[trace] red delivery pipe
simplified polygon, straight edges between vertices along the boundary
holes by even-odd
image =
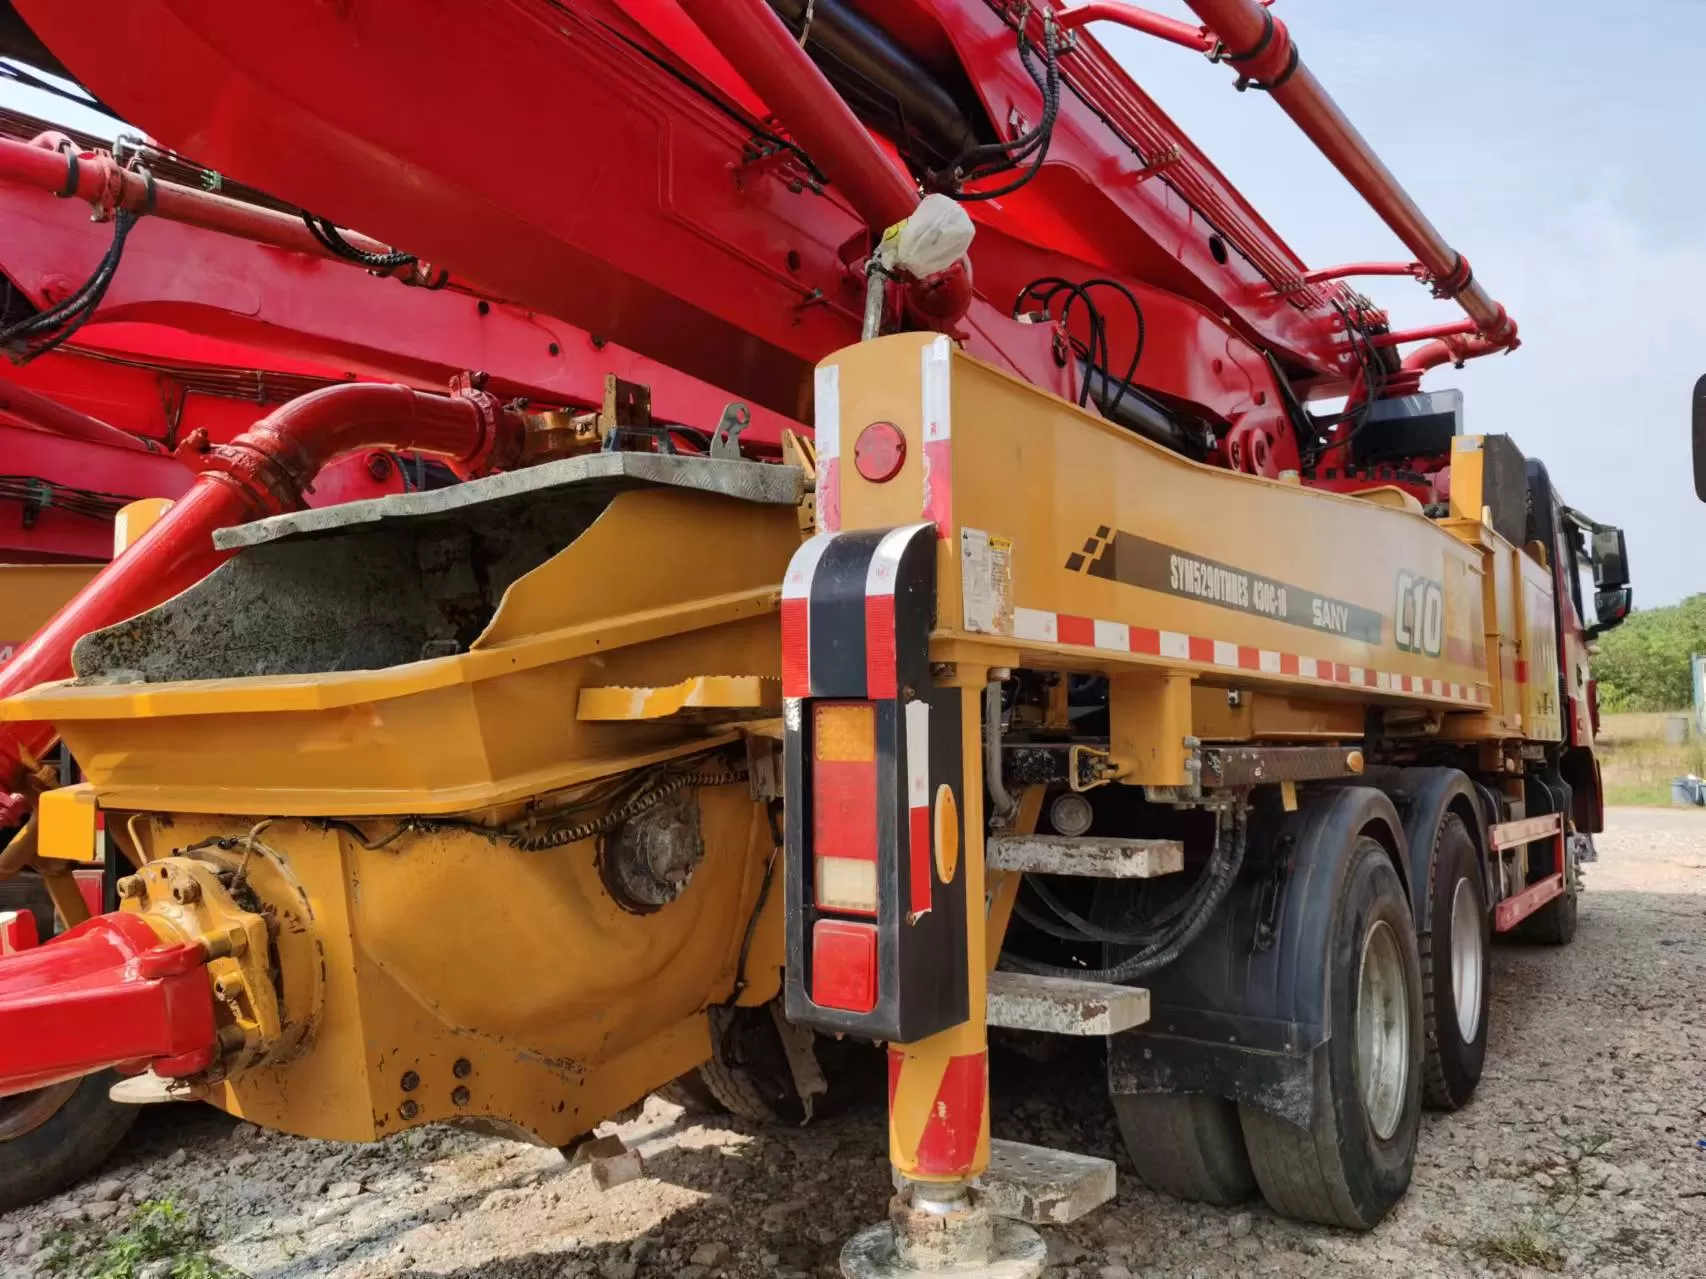
[[[164,451],[151,442],[68,407],[55,400],[19,385],[0,381],[0,414],[6,414],[28,425],[69,438],[133,451],[156,452]]]
[[[1476,329],[1496,347],[1511,348],[1518,344],[1516,324],[1473,277],[1466,259],[1447,243],[1305,65],[1283,22],[1253,0],[1186,0],[1228,52],[1226,57],[1244,77],[1262,86],[1379,215],[1421,263],[1441,296],[1453,297],[1475,323]]]
[[[1110,21],[1200,52],[1208,53],[1217,41],[1203,29],[1127,3],[1105,3],[1098,0],[1088,3],[1079,4],[1056,14],[1056,22],[1063,30],[1074,30],[1091,22]]]
[[[867,225],[878,233],[912,215],[920,200],[913,183],[881,149],[765,0],[678,0],[683,9],[728,62],[784,124],[836,188],[843,192]]]
[[[320,243],[299,217],[169,182],[152,179],[140,172],[125,169],[105,152],[64,153],[26,142],[0,138],[0,181],[39,189],[63,197],[77,197],[107,208],[123,208],[333,261],[345,261]],[[340,233],[356,249],[373,253],[388,253],[388,246],[351,232]]]
[[[164,940],[136,913],[118,913],[89,920],[47,944],[0,959],[0,1097],[33,1090],[118,1065],[148,1063],[158,1075],[187,1076],[206,1069],[216,1057],[218,1042],[210,983],[205,972],[206,952],[198,942]]]
[[[71,650],[80,637],[149,609],[199,581],[231,554],[212,545],[214,530],[300,507],[302,492],[325,462],[338,454],[369,447],[440,453],[470,473],[511,464],[520,456],[521,418],[502,410],[493,396],[466,387],[449,397],[386,384],[342,384],[310,393],[280,407],[237,438],[190,460],[204,468],[185,495],[146,534],[104,569],[0,669],[0,699],[71,675]],[[28,759],[39,758],[55,738],[48,723],[0,723],[0,826],[16,824],[28,809],[21,794]]]

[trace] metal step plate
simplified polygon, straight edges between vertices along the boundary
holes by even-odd
[[[989,1168],[974,1183],[988,1209],[998,1216],[1016,1219],[1034,1225],[1064,1225],[1074,1221],[1115,1197],[1116,1169],[1112,1160],[1013,1142],[991,1139]]]
[[[1172,840],[1027,835],[994,837],[988,842],[985,864],[993,870],[1100,878],[1150,878],[1179,872],[1183,867],[1183,843]]]
[[[1093,981],[1001,972],[989,974],[987,1018],[989,1025],[1045,1033],[1085,1036],[1117,1034],[1149,1020],[1149,994],[1146,989]]]

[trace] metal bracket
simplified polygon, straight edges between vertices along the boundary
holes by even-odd
[[[711,459],[737,461],[742,457],[738,438],[751,423],[752,418],[751,411],[745,403],[734,401],[725,407],[718,425],[713,433],[709,453]]]

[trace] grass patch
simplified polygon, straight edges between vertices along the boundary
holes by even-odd
[[[1615,806],[1670,806],[1670,781],[1684,775],[1706,776],[1706,742],[1696,737],[1680,743],[1665,742],[1662,735],[1665,715],[1637,716],[1606,716],[1603,733],[1596,741],[1596,751],[1600,758],[1606,802]]]
[[[211,1237],[194,1215],[171,1200],[155,1200],[141,1204],[116,1234],[99,1237],[90,1228],[60,1236],[48,1265],[49,1272],[67,1279],[137,1279],[146,1266],[156,1273],[161,1269],[151,1263],[166,1263],[163,1274],[169,1279],[241,1279],[240,1273],[211,1257]]]
[[[1669,780],[1663,782],[1614,784],[1605,786],[1605,803],[1612,807],[1668,807],[1672,805]]]
[[[1537,1220],[1517,1226],[1506,1233],[1486,1237],[1476,1242],[1470,1250],[1479,1258],[1491,1262],[1501,1262],[1551,1273],[1563,1272],[1566,1259],[1555,1238],[1555,1228],[1549,1228]]]

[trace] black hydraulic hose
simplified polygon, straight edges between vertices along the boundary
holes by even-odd
[[[1168,935],[1118,964],[1099,969],[1078,968],[1047,964],[1003,952],[1003,962],[1020,971],[1038,975],[1122,983],[1140,978],[1172,963],[1200,934],[1225,898],[1241,869],[1247,846],[1247,809],[1241,806],[1232,814],[1232,840],[1225,840],[1223,823],[1217,822],[1215,848],[1196,889],[1185,899],[1191,903],[1184,916]]]

